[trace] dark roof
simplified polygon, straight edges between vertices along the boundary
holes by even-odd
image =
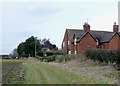
[[[8,57],[10,55],[0,55],[0,57]]]
[[[71,40],[73,40],[74,33],[77,37],[78,38],[79,38],[84,34],[83,30],[75,29],[67,29],[67,31],[69,35]]]
[[[115,33],[106,31],[98,31],[90,30],[90,32],[89,32],[94,39],[98,38],[96,39],[100,40],[98,41],[102,43],[103,42],[109,42],[111,38],[115,35]],[[86,34],[87,33],[83,31],[85,30],[74,29],[67,29],[67,31],[70,37],[71,41],[73,41],[73,36],[75,35],[80,41]],[[117,34],[120,35],[120,33]]]

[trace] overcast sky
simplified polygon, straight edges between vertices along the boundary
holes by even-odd
[[[38,37],[38,39],[49,38],[51,42],[51,43],[56,44],[60,49],[66,28],[74,28],[83,29],[83,25],[85,21],[86,23],[88,18],[88,22],[91,26],[91,30],[97,30],[112,31],[114,22],[117,22],[118,24],[118,0],[101,0],[101,2],[96,2],[93,0],[91,0],[91,2],[87,0],[73,1],[71,0],[71,2],[66,1],[62,1],[44,2],[43,1],[39,2],[33,2],[33,0],[24,0],[27,2],[21,2],[18,0],[20,2],[14,2],[14,0],[11,1],[13,2],[8,2],[7,0],[3,0],[5,1],[1,3],[0,4],[2,7],[3,8],[0,8],[1,15],[0,19],[1,19],[0,23],[1,27],[1,29],[0,33],[2,33],[2,35],[0,35],[0,38],[2,38],[2,48],[0,48],[0,51],[2,51],[2,54],[9,54],[15,48],[17,48],[18,44],[25,41],[28,37],[33,36],[31,35]]]

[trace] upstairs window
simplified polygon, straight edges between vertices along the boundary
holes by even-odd
[[[68,45],[70,45],[70,41],[68,41]]]
[[[74,45],[76,45],[76,43],[77,39],[75,37],[74,41]]]
[[[96,43],[97,47],[99,45],[99,41],[97,37],[96,40],[97,41]]]
[[[97,40],[96,44],[98,47],[99,44]]]

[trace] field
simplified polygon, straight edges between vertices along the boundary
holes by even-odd
[[[19,60],[20,61],[16,60],[3,60],[2,63],[2,84],[21,84],[24,78],[23,79],[24,75],[23,72],[24,70],[23,69],[22,62]]]
[[[110,63],[109,65],[107,64],[102,63],[91,61],[93,60],[88,60],[82,61],[79,59],[73,59],[75,60],[71,60],[64,63],[65,62],[59,63],[52,63],[52,64],[61,66],[67,69],[69,69],[73,71],[79,75],[86,76],[95,80],[103,82],[101,84],[105,83],[108,84],[118,84],[119,80],[118,78],[119,76],[119,72],[116,70],[115,69]]]
[[[73,70],[69,69],[68,66],[64,66],[60,64],[51,62],[50,63],[46,62],[41,62],[38,60],[34,58],[27,58],[29,59],[13,60],[3,60],[3,69],[2,67],[3,73],[3,79],[2,77],[3,82],[1,83],[6,84],[106,84],[110,83],[102,80],[98,80],[95,78],[94,77],[92,78],[88,76],[83,76],[83,75],[78,73]]]
[[[74,73],[73,71],[69,71],[68,69],[63,68],[60,66],[56,66],[52,64],[44,62],[39,62],[41,61],[37,60],[30,58],[30,59],[26,61],[27,62],[23,64],[25,65],[27,71],[25,77],[24,85],[25,84],[92,84],[101,83],[103,82],[98,82],[97,80],[97,82],[94,80],[87,77],[83,77]]]

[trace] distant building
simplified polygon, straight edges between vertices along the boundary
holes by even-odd
[[[68,54],[79,54],[83,52],[84,50],[89,49],[105,49],[118,50],[120,47],[120,32],[118,32],[119,28],[118,29],[118,25],[116,25],[116,21],[113,26],[113,32],[103,31],[98,31],[90,30],[90,25],[87,23],[86,22],[83,26],[83,30],[77,29],[66,29],[62,44],[62,48],[65,53]]]
[[[46,52],[50,51],[50,48],[48,47],[44,47],[43,49],[42,47],[42,52]]]
[[[54,52],[48,47],[44,47],[43,49],[42,47],[43,56],[47,56],[47,52]]]
[[[118,3],[118,19],[119,31],[120,33],[120,0]]]
[[[8,58],[10,56],[8,55],[0,55],[0,59],[3,58]]]

